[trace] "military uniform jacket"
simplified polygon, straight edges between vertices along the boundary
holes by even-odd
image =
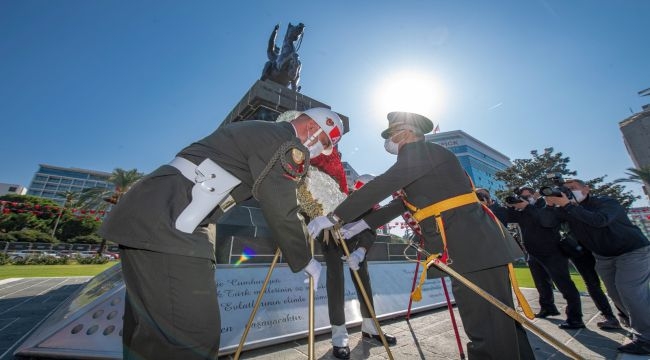
[[[472,184],[454,154],[437,144],[420,141],[404,145],[400,150],[396,163],[383,174],[377,177],[349,196],[333,212],[345,222],[349,222],[399,189],[404,189],[408,201],[419,208],[423,208],[427,206],[455,196],[473,192]],[[478,203],[463,206],[443,212],[442,216],[445,226],[449,256],[454,261],[450,266],[459,272],[466,273],[506,264],[524,255],[514,242],[500,226]],[[363,218],[372,227],[380,226],[406,211],[405,205],[398,199]],[[431,217],[420,222],[425,242],[425,248],[432,253],[442,251],[442,240],[436,228],[435,219]]]
[[[291,142],[293,147],[300,149],[308,162],[308,151],[300,144],[291,123],[273,123],[262,121],[245,121],[224,126],[205,138],[188,146],[177,154],[197,165],[207,157],[242,181],[231,193],[237,203],[251,197],[254,183],[258,179],[257,198],[274,237],[290,267],[295,272],[303,269],[312,258],[306,241],[306,233],[302,219],[298,213],[298,202],[296,197],[297,179],[284,168],[299,169],[299,165],[294,162],[291,149],[281,155],[286,161],[277,161],[261,181],[258,180],[278,149]],[[181,232],[174,227],[176,218],[190,202],[193,183],[172,166],[163,165],[133,186],[112,210],[100,229],[100,235],[111,241],[130,247],[180,255],[214,259],[215,253],[213,246],[208,240],[207,233],[200,225],[192,235]],[[218,208],[202,223],[215,222],[224,213]]]

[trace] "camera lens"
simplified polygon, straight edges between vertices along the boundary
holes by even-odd
[[[540,189],[539,191],[541,195],[546,196],[553,196],[554,191],[553,190],[551,187],[546,186],[541,188]]]

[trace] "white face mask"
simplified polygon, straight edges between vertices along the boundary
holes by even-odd
[[[531,196],[531,197],[528,198],[528,203],[531,205],[535,205],[536,201],[536,199],[535,198]]]
[[[394,155],[397,155],[399,150],[399,144],[392,141],[390,140],[392,139],[386,139],[385,142],[384,147],[387,152]]]
[[[586,197],[582,192],[581,190],[572,190],[572,193],[578,203],[582,202]]]
[[[308,148],[310,154],[310,158],[314,158],[322,153],[324,149],[324,145],[319,141],[318,142],[318,137],[323,130],[321,129],[315,132],[311,137],[308,132],[308,138],[303,144],[304,146]],[[316,140],[315,144],[309,145],[309,144],[315,141]]]
[[[393,134],[390,138],[386,139],[385,142],[384,147],[387,152],[394,155],[397,155],[399,151],[399,143],[393,142],[392,139],[395,135],[399,134],[402,131],[398,131],[398,132]]]

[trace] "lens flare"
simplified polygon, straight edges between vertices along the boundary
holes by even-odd
[[[242,264],[248,260],[253,256],[255,256],[255,252],[253,249],[246,247],[245,246],[240,257],[235,264],[235,266]]]

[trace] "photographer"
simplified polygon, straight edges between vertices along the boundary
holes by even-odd
[[[597,271],[601,276],[611,298],[618,307],[627,313],[633,333],[633,341],[617,348],[620,352],[646,355],[650,354],[650,290],[650,243],[638,228],[631,223],[624,208],[615,199],[602,196],[590,196],[588,187],[582,180],[566,180],[564,186],[574,195],[571,201],[565,192],[560,192],[559,196],[546,196],[546,201],[549,206],[542,214],[541,220],[544,225],[554,226],[561,221],[567,222],[572,233],[595,257]]]
[[[507,213],[507,209],[491,198],[491,196],[488,190],[484,188],[476,188],[475,191],[480,202],[486,205],[504,226],[507,224],[506,219]]]
[[[544,200],[529,187],[524,187],[514,192],[517,196],[506,197],[507,217],[507,223],[518,223],[522,232],[523,244],[528,254],[528,264],[534,282],[539,294],[540,311],[534,316],[541,318],[560,314],[554,302],[553,287],[554,283],[566,301],[566,321],[558,325],[565,329],[584,328],[581,306],[580,295],[574,283],[570,277],[568,259],[560,249],[559,245],[560,239],[558,229],[542,227],[539,221],[539,211],[546,206]]]

